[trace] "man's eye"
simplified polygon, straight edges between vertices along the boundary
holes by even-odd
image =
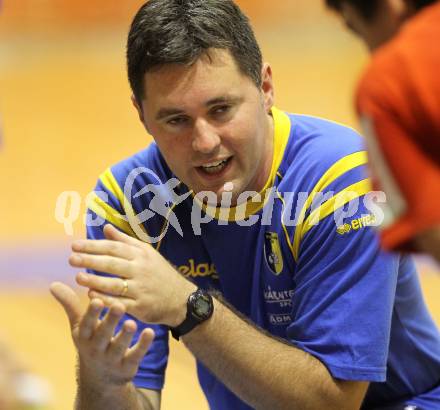
[[[221,115],[226,113],[230,110],[230,106],[228,105],[223,105],[215,107],[211,111],[213,115]]]
[[[187,118],[185,117],[175,117],[168,120],[167,119],[167,124],[172,125],[180,125],[184,124],[187,120]]]

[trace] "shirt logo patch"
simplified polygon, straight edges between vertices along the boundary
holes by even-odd
[[[265,232],[265,240],[264,249],[265,259],[268,266],[275,275],[279,275],[283,269],[283,261],[281,249],[277,233],[271,232]]]
[[[373,225],[376,223],[376,219],[375,215],[369,214],[353,220],[342,225],[337,226],[336,231],[339,235],[342,235],[350,233],[352,231],[357,231],[365,227]]]
[[[218,273],[214,264],[204,263],[195,263],[195,259],[189,259],[188,265],[174,266],[182,275],[189,278],[206,277],[210,277],[213,279],[219,279]]]

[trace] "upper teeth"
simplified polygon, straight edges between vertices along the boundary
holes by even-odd
[[[226,162],[227,160],[226,158],[225,160],[219,161],[217,162],[204,165],[203,164],[203,168],[207,168],[216,167]]]

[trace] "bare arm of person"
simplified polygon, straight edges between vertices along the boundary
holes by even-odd
[[[76,410],[101,410],[111,408],[137,410],[160,410],[160,391],[141,389],[137,389],[131,382],[137,371],[141,360],[146,353],[154,337],[154,332],[150,329],[144,329],[140,335],[137,343],[130,347],[130,343],[136,330],[136,322],[129,320],[125,321],[119,333],[114,336],[115,329],[125,312],[125,306],[119,302],[112,304],[104,317],[100,319],[104,304],[98,299],[91,300],[87,309],[83,311],[79,298],[71,288],[59,282],[51,284],[51,292],[64,309],[68,317],[73,340],[78,353],[79,360],[78,379],[78,388],[75,406]]]

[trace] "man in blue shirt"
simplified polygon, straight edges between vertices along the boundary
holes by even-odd
[[[403,407],[413,398],[427,401],[426,409],[439,406],[440,336],[424,305],[412,260],[383,254],[369,226],[380,222],[365,174],[366,157],[360,137],[352,130],[319,118],[288,114],[274,107],[271,67],[263,59],[246,17],[230,0],[152,0],[142,7],[132,23],[127,46],[128,70],[135,108],[155,143],[102,173],[89,205],[88,240],[74,242],[70,264],[89,271],[77,274],[78,283],[89,288],[91,303],[84,313],[73,290],[57,282],[50,288],[67,312],[80,359],[78,409],[128,408],[133,409],[159,409],[168,352],[168,329],[190,349],[197,359],[200,383],[212,409],[336,409],[375,408],[393,405]]]

